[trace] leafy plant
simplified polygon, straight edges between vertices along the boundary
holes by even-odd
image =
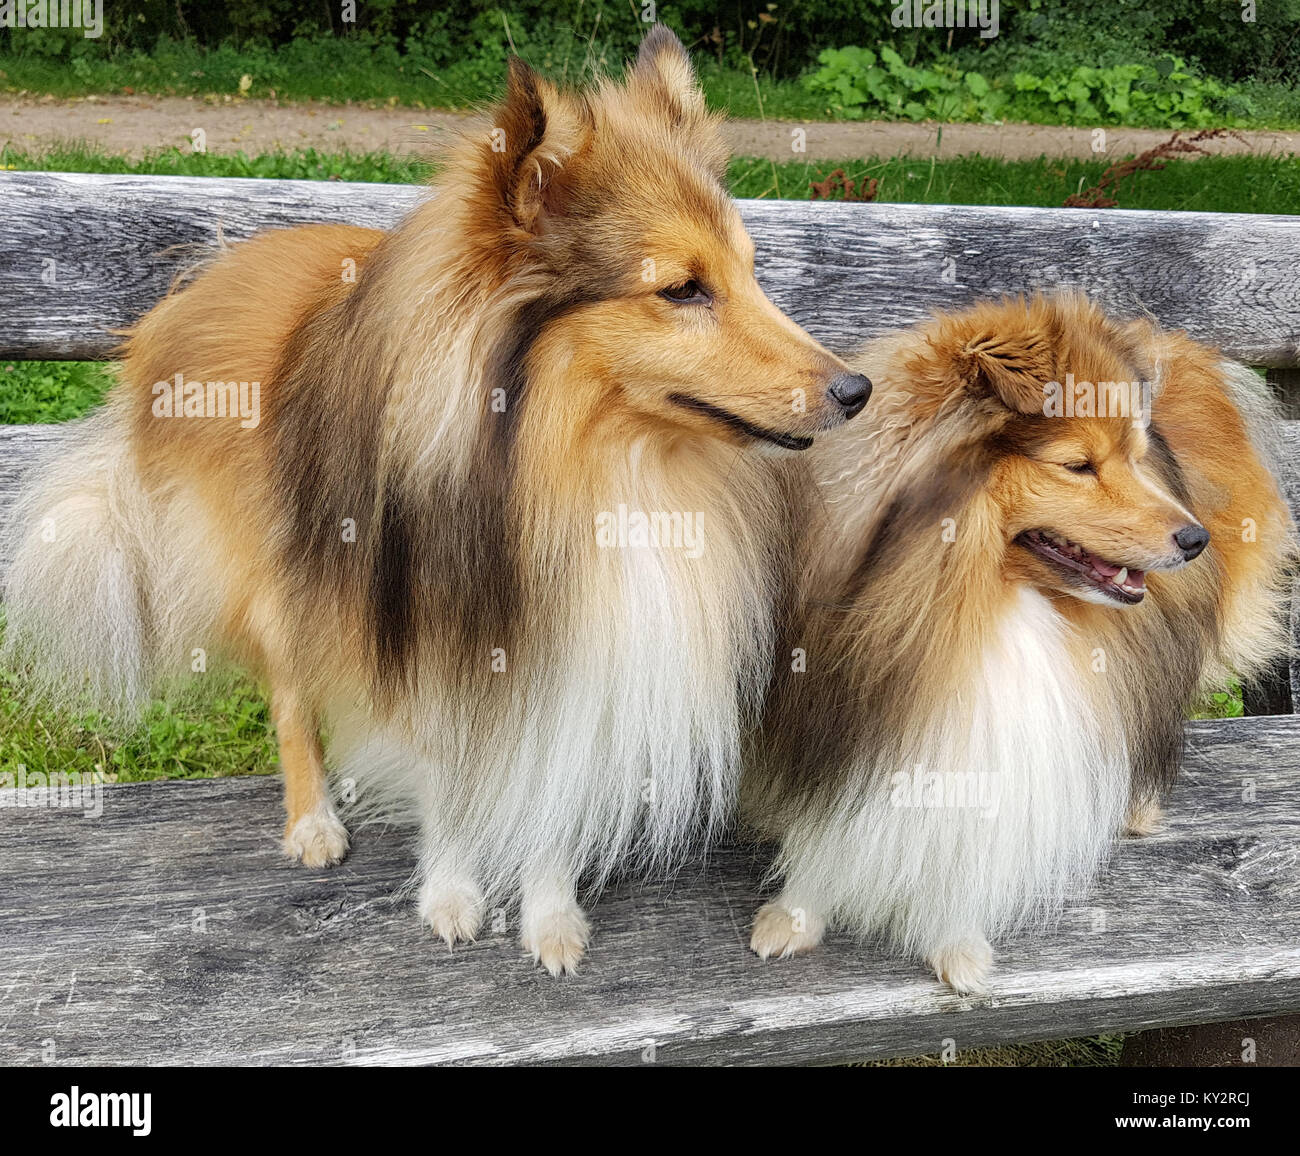
[[[1145,125],[1198,128],[1222,121],[1245,110],[1245,102],[1222,83],[1195,75],[1182,60],[1168,56],[1153,64],[1123,64],[1104,68],[1083,66],[1042,76],[1024,71],[991,79],[976,70],[964,71],[949,63],[915,68],[886,44],[875,50],[854,46],[823,51],[818,58],[821,67],[804,78],[807,89],[831,99],[831,111],[853,119],[869,116],[886,119],[965,121],[1021,120],[1039,123]]]

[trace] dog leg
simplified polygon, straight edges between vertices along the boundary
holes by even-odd
[[[322,748],[315,721],[293,693],[277,690],[272,693],[272,716],[276,730],[285,785],[285,804],[287,815],[283,845],[286,853],[309,867],[330,867],[342,860],[349,848],[347,831],[336,815],[329,798],[325,775]]]
[[[570,873],[552,868],[526,869],[522,881],[521,928],[520,945],[553,976],[575,973],[589,942],[590,925],[576,898],[576,882]]]
[[[762,959],[777,958],[782,959],[810,950],[822,941],[826,926],[825,919],[813,906],[802,901],[787,888],[777,899],[761,907],[755,918],[749,947]]]
[[[1134,799],[1130,804],[1124,824],[1123,834],[1135,837],[1149,836],[1157,833],[1161,828],[1164,813],[1158,801]]]
[[[985,994],[988,990],[988,979],[992,970],[993,956],[991,947],[983,935],[975,933],[956,939],[927,954],[927,962],[931,965],[940,981],[947,983],[957,994]]]
[[[425,870],[419,893],[417,904],[421,920],[446,942],[450,951],[459,942],[473,943],[481,926],[484,913],[484,896],[475,878],[456,863],[444,848],[437,861]]]

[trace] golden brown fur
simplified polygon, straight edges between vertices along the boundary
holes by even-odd
[[[808,539],[804,609],[787,629],[787,649],[799,657],[773,687],[761,755],[744,786],[751,820],[785,838],[786,894],[761,918],[754,944],[765,956],[811,947],[829,916],[865,932],[883,932],[931,960],[943,977],[972,989],[982,985],[990,937],[1087,878],[1131,804],[1130,822],[1149,827],[1152,807],[1178,769],[1183,715],[1202,689],[1259,673],[1287,647],[1281,602],[1294,545],[1289,515],[1268,466],[1268,405],[1262,382],[1215,351],[1144,321],[1118,323],[1079,296],[985,303],[868,345],[854,363],[877,384],[869,414],[811,454],[823,506]],[[1001,818],[982,824],[956,806],[908,809],[887,797],[914,768],[943,777],[973,771],[1017,796],[1001,800]],[[1020,535],[1046,530],[1127,573],[1148,571],[1141,603],[1128,606],[1033,550]],[[1083,383],[1147,381],[1154,396],[1150,414],[1078,409],[1074,416],[1047,416],[1045,386],[1070,381]],[[1172,534],[1200,524],[1210,533],[1203,555],[1185,563]],[[787,915],[794,905],[814,931],[794,934]],[[1019,825],[1002,843],[993,831]],[[984,847],[973,861],[963,848]]]
[[[757,449],[767,442],[799,448],[858,409],[830,392],[858,379],[767,301],[753,278],[753,248],[720,181],[727,157],[680,44],[657,29],[626,80],[583,93],[559,91],[516,60],[490,134],[465,140],[449,157],[431,198],[391,233],[323,226],[267,234],[227,251],[146,317],[128,338],[120,387],[94,440],[97,471],[114,479],[101,501],[83,519],[135,586],[124,633],[148,683],[204,646],[254,671],[269,684],[286,780],[286,848],[313,866],[338,860],[348,843],[328,799],[318,727],[329,731],[331,761],[355,787],[361,812],[411,814],[422,823],[420,912],[448,942],[472,936],[488,899],[523,891],[523,942],[551,971],[572,970],[586,943],[587,925],[572,896],[580,874],[599,879],[628,856],[661,865],[726,812],[734,786],[739,736],[762,696],[775,605],[786,585],[785,491],[795,468]],[[603,549],[595,528],[620,507],[702,517],[708,544],[695,559],[670,549]],[[157,384],[184,380],[260,382],[261,416],[252,427],[214,416],[161,420]],[[40,610],[54,572],[34,546],[19,557],[19,630],[57,668],[70,647]],[[36,495],[28,524],[59,504]],[[105,448],[125,434],[123,456]]]

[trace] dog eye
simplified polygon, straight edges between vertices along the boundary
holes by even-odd
[[[1079,462],[1065,463],[1064,466],[1069,472],[1082,475],[1096,475],[1096,468],[1094,464],[1087,461]]]
[[[659,291],[660,296],[676,304],[703,305],[712,305],[713,297],[696,280],[691,279],[680,285],[666,288]]]

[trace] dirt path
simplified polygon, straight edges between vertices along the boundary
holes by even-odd
[[[0,143],[33,150],[57,141],[79,140],[93,143],[111,152],[138,157],[146,151],[174,146],[188,150],[195,129],[203,129],[209,152],[254,154],[292,148],[432,154],[449,132],[481,123],[469,114],[307,103],[283,105],[257,101],[210,102],[195,98],[95,97],[72,100],[27,97],[0,99]],[[1035,125],[948,125],[897,123],[797,123],[736,120],[726,128],[734,153],[778,160],[822,160],[901,155],[949,157],[975,153],[1008,159],[1093,156],[1093,130]],[[1216,144],[1216,153],[1300,154],[1300,132],[1247,132],[1245,143],[1229,140]],[[1116,158],[1136,153],[1168,139],[1168,130],[1107,129],[1105,155]]]

